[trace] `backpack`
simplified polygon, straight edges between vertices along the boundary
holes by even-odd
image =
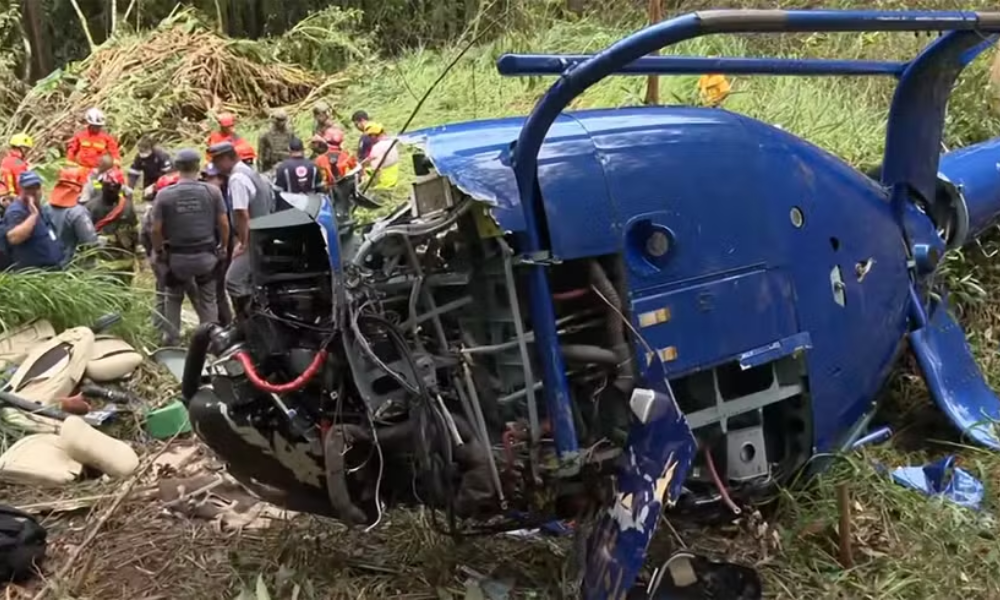
[[[0,586],[10,582],[19,582],[31,578],[35,573],[36,566],[45,558],[47,533],[34,517],[7,505],[0,505]]]

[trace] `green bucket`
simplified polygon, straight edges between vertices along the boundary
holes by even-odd
[[[176,400],[160,408],[147,412],[145,418],[145,427],[148,434],[157,439],[168,439],[178,434],[188,433],[192,431],[186,407],[180,401]]]

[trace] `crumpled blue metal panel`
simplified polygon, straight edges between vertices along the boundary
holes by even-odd
[[[588,134],[582,129],[574,116],[564,114],[552,127],[541,150],[539,162],[539,176],[548,222],[554,224],[549,230],[553,255],[565,259],[611,253],[617,250],[616,223],[600,163]],[[403,142],[423,149],[438,171],[469,196],[494,205],[493,214],[502,229],[512,232],[524,231],[524,216],[513,171],[510,165],[510,147],[519,134],[524,118],[509,118],[447,125],[416,131],[401,137]]]
[[[1000,218],[1000,137],[982,143],[943,154],[940,160],[939,172],[941,176],[958,187],[966,203],[969,222],[969,239],[975,238]]]
[[[963,469],[954,466],[955,457],[949,455],[939,460],[920,467],[902,467],[895,469],[892,473],[893,480],[902,485],[919,491],[928,496],[939,496],[961,506],[975,510],[980,508],[985,493],[983,484],[971,474]]]
[[[635,581],[643,564],[648,545],[657,526],[662,510],[672,506],[679,498],[696,450],[695,439],[668,386],[662,378],[657,386],[658,415],[647,424],[636,423],[630,430],[629,439],[617,473],[613,503],[598,518],[588,539],[582,594],[582,600],[624,600]]]
[[[1000,451],[1000,439],[997,434],[996,422],[1000,422],[1000,400],[986,382],[966,341],[964,332],[947,310],[946,306],[936,303],[931,308],[927,325],[910,333],[910,342],[931,395],[941,409],[963,434],[980,444]]]

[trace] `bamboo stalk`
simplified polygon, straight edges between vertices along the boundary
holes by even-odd
[[[111,14],[110,33],[109,37],[113,37],[115,33],[117,26],[117,0],[111,0]]]
[[[850,493],[848,484],[845,482],[837,485],[837,502],[839,510],[839,556],[842,566],[846,569],[853,567],[852,528],[852,519],[850,501]]]

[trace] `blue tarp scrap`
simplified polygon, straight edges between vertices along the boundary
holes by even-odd
[[[940,496],[958,505],[978,511],[984,498],[984,485],[967,471],[954,465],[955,456],[947,456],[939,460],[923,466],[896,468],[891,475],[896,483],[911,488],[931,497]]]

